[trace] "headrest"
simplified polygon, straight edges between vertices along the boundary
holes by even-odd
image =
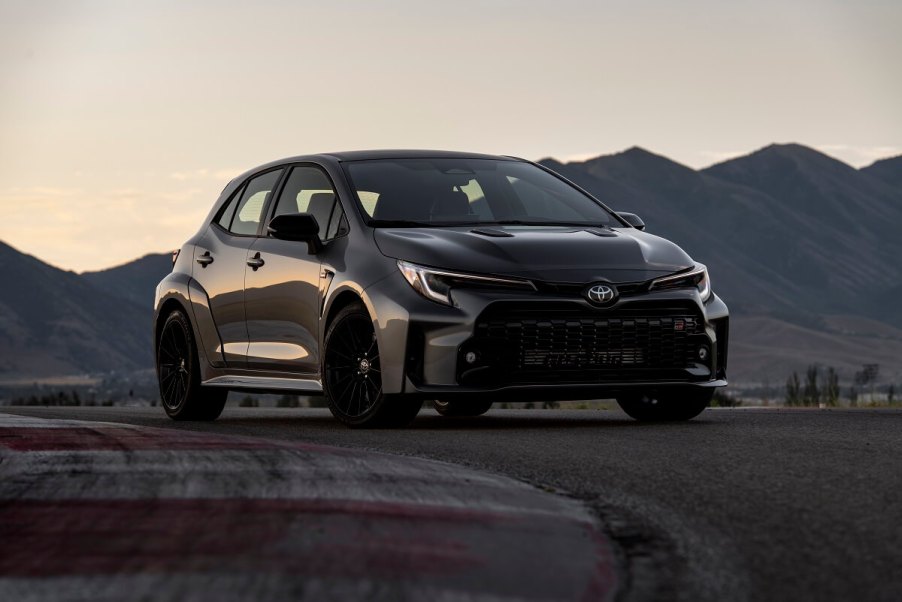
[[[308,213],[317,213],[317,211],[331,211],[335,195],[331,192],[323,192],[321,193],[316,193],[311,195],[308,207]]]
[[[335,195],[331,192],[324,192],[312,194],[309,201],[307,211],[315,217],[320,227],[320,234],[325,235],[334,205]]]
[[[469,200],[466,194],[460,191],[450,190],[443,190],[435,195],[431,211],[431,215],[434,219],[437,216],[460,217],[466,216],[470,214],[470,209]]]
[[[428,219],[427,203],[422,199],[414,199],[399,190],[382,192],[379,196],[374,211],[373,218],[379,220],[401,220],[424,221]]]

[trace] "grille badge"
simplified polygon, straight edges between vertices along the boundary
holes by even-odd
[[[604,304],[612,302],[617,298],[617,290],[612,286],[605,284],[594,284],[587,289],[584,294],[587,300],[596,304]]]

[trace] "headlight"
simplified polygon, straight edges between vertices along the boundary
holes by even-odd
[[[705,265],[697,264],[690,271],[654,280],[650,285],[649,290],[661,290],[692,287],[697,288],[703,302],[707,302],[712,293],[710,278]]]
[[[535,288],[530,281],[451,272],[431,268],[399,260],[397,264],[400,271],[408,282],[415,290],[428,299],[447,305],[453,305],[450,295],[451,289],[456,287],[481,288],[512,288],[521,290],[534,291]]]

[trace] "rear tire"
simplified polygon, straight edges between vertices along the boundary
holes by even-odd
[[[486,401],[471,402],[463,401],[449,401],[433,400],[433,406],[440,415],[448,417],[471,417],[485,414],[492,407],[492,401]]]
[[[348,426],[358,428],[389,427],[405,427],[413,421],[422,405],[422,400],[404,396],[384,394],[382,388],[382,367],[372,319],[362,304],[355,303],[341,309],[330,324],[326,334],[323,358],[323,386],[330,411],[339,421]]]
[[[174,310],[166,319],[157,342],[157,370],[162,404],[168,416],[175,420],[187,420],[210,421],[214,420],[222,413],[229,390],[203,387],[201,383],[198,355],[190,323],[186,315],[180,310]]]
[[[652,392],[645,392],[621,396],[616,400],[625,413],[638,421],[649,422],[655,421],[666,422],[687,421],[699,415],[709,404],[713,396],[714,389],[708,389],[697,391],[684,391],[676,390]]]

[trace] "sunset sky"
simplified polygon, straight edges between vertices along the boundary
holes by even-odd
[[[150,252],[169,251],[193,234],[227,180],[243,170],[272,159],[304,153],[365,148],[439,148],[510,154],[533,158],[581,159],[638,145],[697,168],[776,142],[802,142],[857,166],[902,152],[902,6],[900,0],[816,1],[634,0],[630,1],[282,2],[15,2],[0,0],[0,239],[57,266],[78,271],[108,267]]]

